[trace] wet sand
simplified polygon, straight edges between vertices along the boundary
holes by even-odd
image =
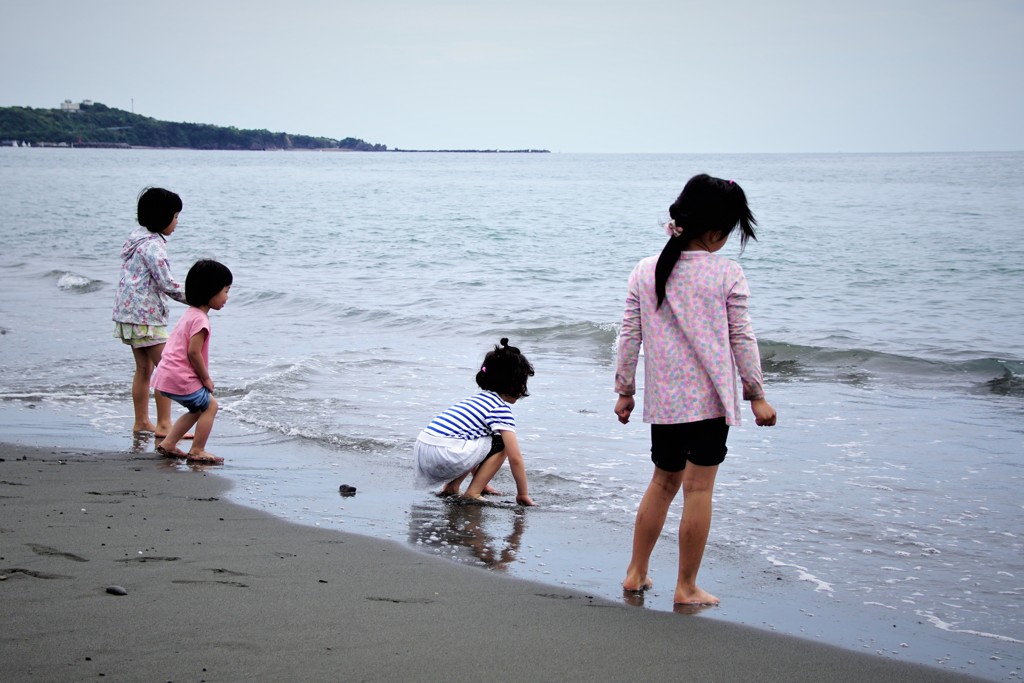
[[[224,500],[228,481],[200,468],[179,468],[153,455],[0,444],[0,595],[3,617],[0,655],[6,680],[242,681],[247,680],[577,680],[939,681],[977,680],[956,673],[892,660],[737,625],[665,612],[637,609],[577,592],[512,578],[424,554],[397,543],[291,523]]]

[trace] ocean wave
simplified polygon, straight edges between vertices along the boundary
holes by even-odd
[[[763,369],[767,377],[777,381],[812,379],[861,384],[887,379],[902,381],[926,382],[937,381],[959,383],[966,387],[1011,396],[1024,396],[1024,360],[985,357],[963,360],[940,360],[862,349],[839,349],[761,340],[759,344],[761,352]]]
[[[994,378],[984,383],[982,387],[992,393],[1006,396],[1019,397],[1024,397],[1024,376],[1020,372],[1020,367],[1015,373],[1010,367],[1006,367],[1002,376]]]
[[[409,310],[421,310],[420,305],[403,305],[392,308],[376,308],[357,305],[339,305],[338,301],[306,295],[270,290],[249,290],[239,289],[238,293],[232,291],[232,307],[257,315],[263,321],[271,311],[275,320],[293,320],[302,323],[309,320],[330,321],[330,325],[343,324],[363,324],[379,328],[398,329],[425,332],[442,332],[451,327],[446,320],[435,315],[427,316],[410,315]]]
[[[363,436],[358,436],[339,433],[311,425],[292,424],[273,418],[257,415],[247,411],[237,409],[237,406],[231,406],[224,411],[230,413],[241,422],[292,438],[310,441],[338,450],[375,454],[390,452],[400,445],[397,441]]]
[[[619,325],[611,323],[597,323],[590,321],[573,321],[571,322],[542,322],[512,327],[493,328],[484,332],[484,336],[498,337],[508,337],[512,345],[544,349],[550,352],[555,351],[581,354],[593,360],[605,363],[613,362],[618,339]]]
[[[73,383],[57,384],[49,386],[9,387],[0,388],[0,401],[6,402],[39,403],[77,405],[108,403],[111,399],[131,401],[131,374],[122,382]],[[248,393],[248,389],[244,387],[218,387],[216,393],[217,399],[245,397]]]
[[[88,293],[96,291],[102,288],[106,284],[100,280],[93,280],[85,276],[66,271],[51,271],[46,274],[46,277],[55,279],[58,289],[65,291],[69,291],[79,293]]]

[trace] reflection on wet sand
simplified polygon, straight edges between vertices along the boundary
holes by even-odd
[[[695,604],[674,604],[673,608],[673,612],[677,614],[692,615],[698,614],[706,610],[719,606],[714,604],[697,603]]]
[[[677,603],[673,605],[673,612],[677,614],[690,615],[696,615],[706,610],[718,606],[713,604],[707,604],[699,603],[693,604]],[[643,607],[645,604],[645,599],[650,589],[639,591],[623,589],[623,602],[628,605],[636,607]]]
[[[152,432],[133,432],[132,446],[130,447],[129,452],[134,454],[141,453],[148,450],[153,437]]]
[[[435,548],[438,552],[452,555],[454,559],[468,559],[494,570],[502,571],[517,558],[526,524],[525,508],[463,502],[454,498],[440,498],[429,503],[413,505],[410,515],[410,541],[418,545]]]

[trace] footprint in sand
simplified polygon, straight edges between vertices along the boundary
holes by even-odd
[[[7,568],[9,569],[0,570],[0,575],[5,581],[10,575],[17,574],[22,574],[33,578],[44,579],[69,579],[73,577],[63,575],[53,574],[32,570],[20,568]]]
[[[118,562],[131,563],[162,562],[176,561],[180,559],[179,557],[167,556],[145,556],[141,557],[136,557],[117,560]]]
[[[78,562],[88,562],[89,560],[80,556],[70,553],[65,552],[43,545],[28,543],[30,544],[25,544],[38,555],[60,557]]]
[[[245,588],[249,587],[247,584],[234,581],[225,581],[219,580],[215,581],[207,580],[172,580],[171,583],[178,584],[187,584],[191,585],[200,584],[216,584],[234,587]]]
[[[379,596],[367,596],[367,600],[378,602],[388,602],[398,604],[433,604],[434,600],[423,598],[394,598]]]

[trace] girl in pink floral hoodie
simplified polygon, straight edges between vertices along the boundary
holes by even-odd
[[[167,297],[185,304],[184,287],[172,276],[165,245],[166,238],[175,231],[183,202],[176,193],[160,188],[147,188],[139,195],[137,216],[139,225],[129,236],[121,250],[122,265],[112,319],[115,323],[114,336],[131,347],[135,363],[132,391],[134,410],[133,432],[152,432],[159,436],[167,435],[171,427],[171,401],[158,393],[156,397],[157,425],[150,422],[149,411],[150,380],[155,366],[159,363],[168,335],[168,318]]]
[[[758,347],[747,312],[749,289],[740,265],[717,254],[738,226],[743,246],[754,235],[754,219],[740,185],[703,174],[691,178],[669,211],[672,219],[666,227],[669,239],[659,256],[640,260],[630,277],[621,331],[615,385],[619,398],[614,409],[621,423],[627,423],[634,408],[635,373],[642,343],[644,351],[644,421],[651,424],[653,477],[637,511],[631,560],[622,586],[627,592],[640,593],[653,586],[648,574],[649,559],[662,530],[670,505],[681,487],[684,499],[679,531],[679,562],[674,604],[715,605],[720,600],[695,584],[711,524],[713,488],[718,468],[725,458],[729,427],[740,424],[739,375],[743,399],[749,401],[757,424],[770,427],[776,423],[776,410],[765,400]]]

